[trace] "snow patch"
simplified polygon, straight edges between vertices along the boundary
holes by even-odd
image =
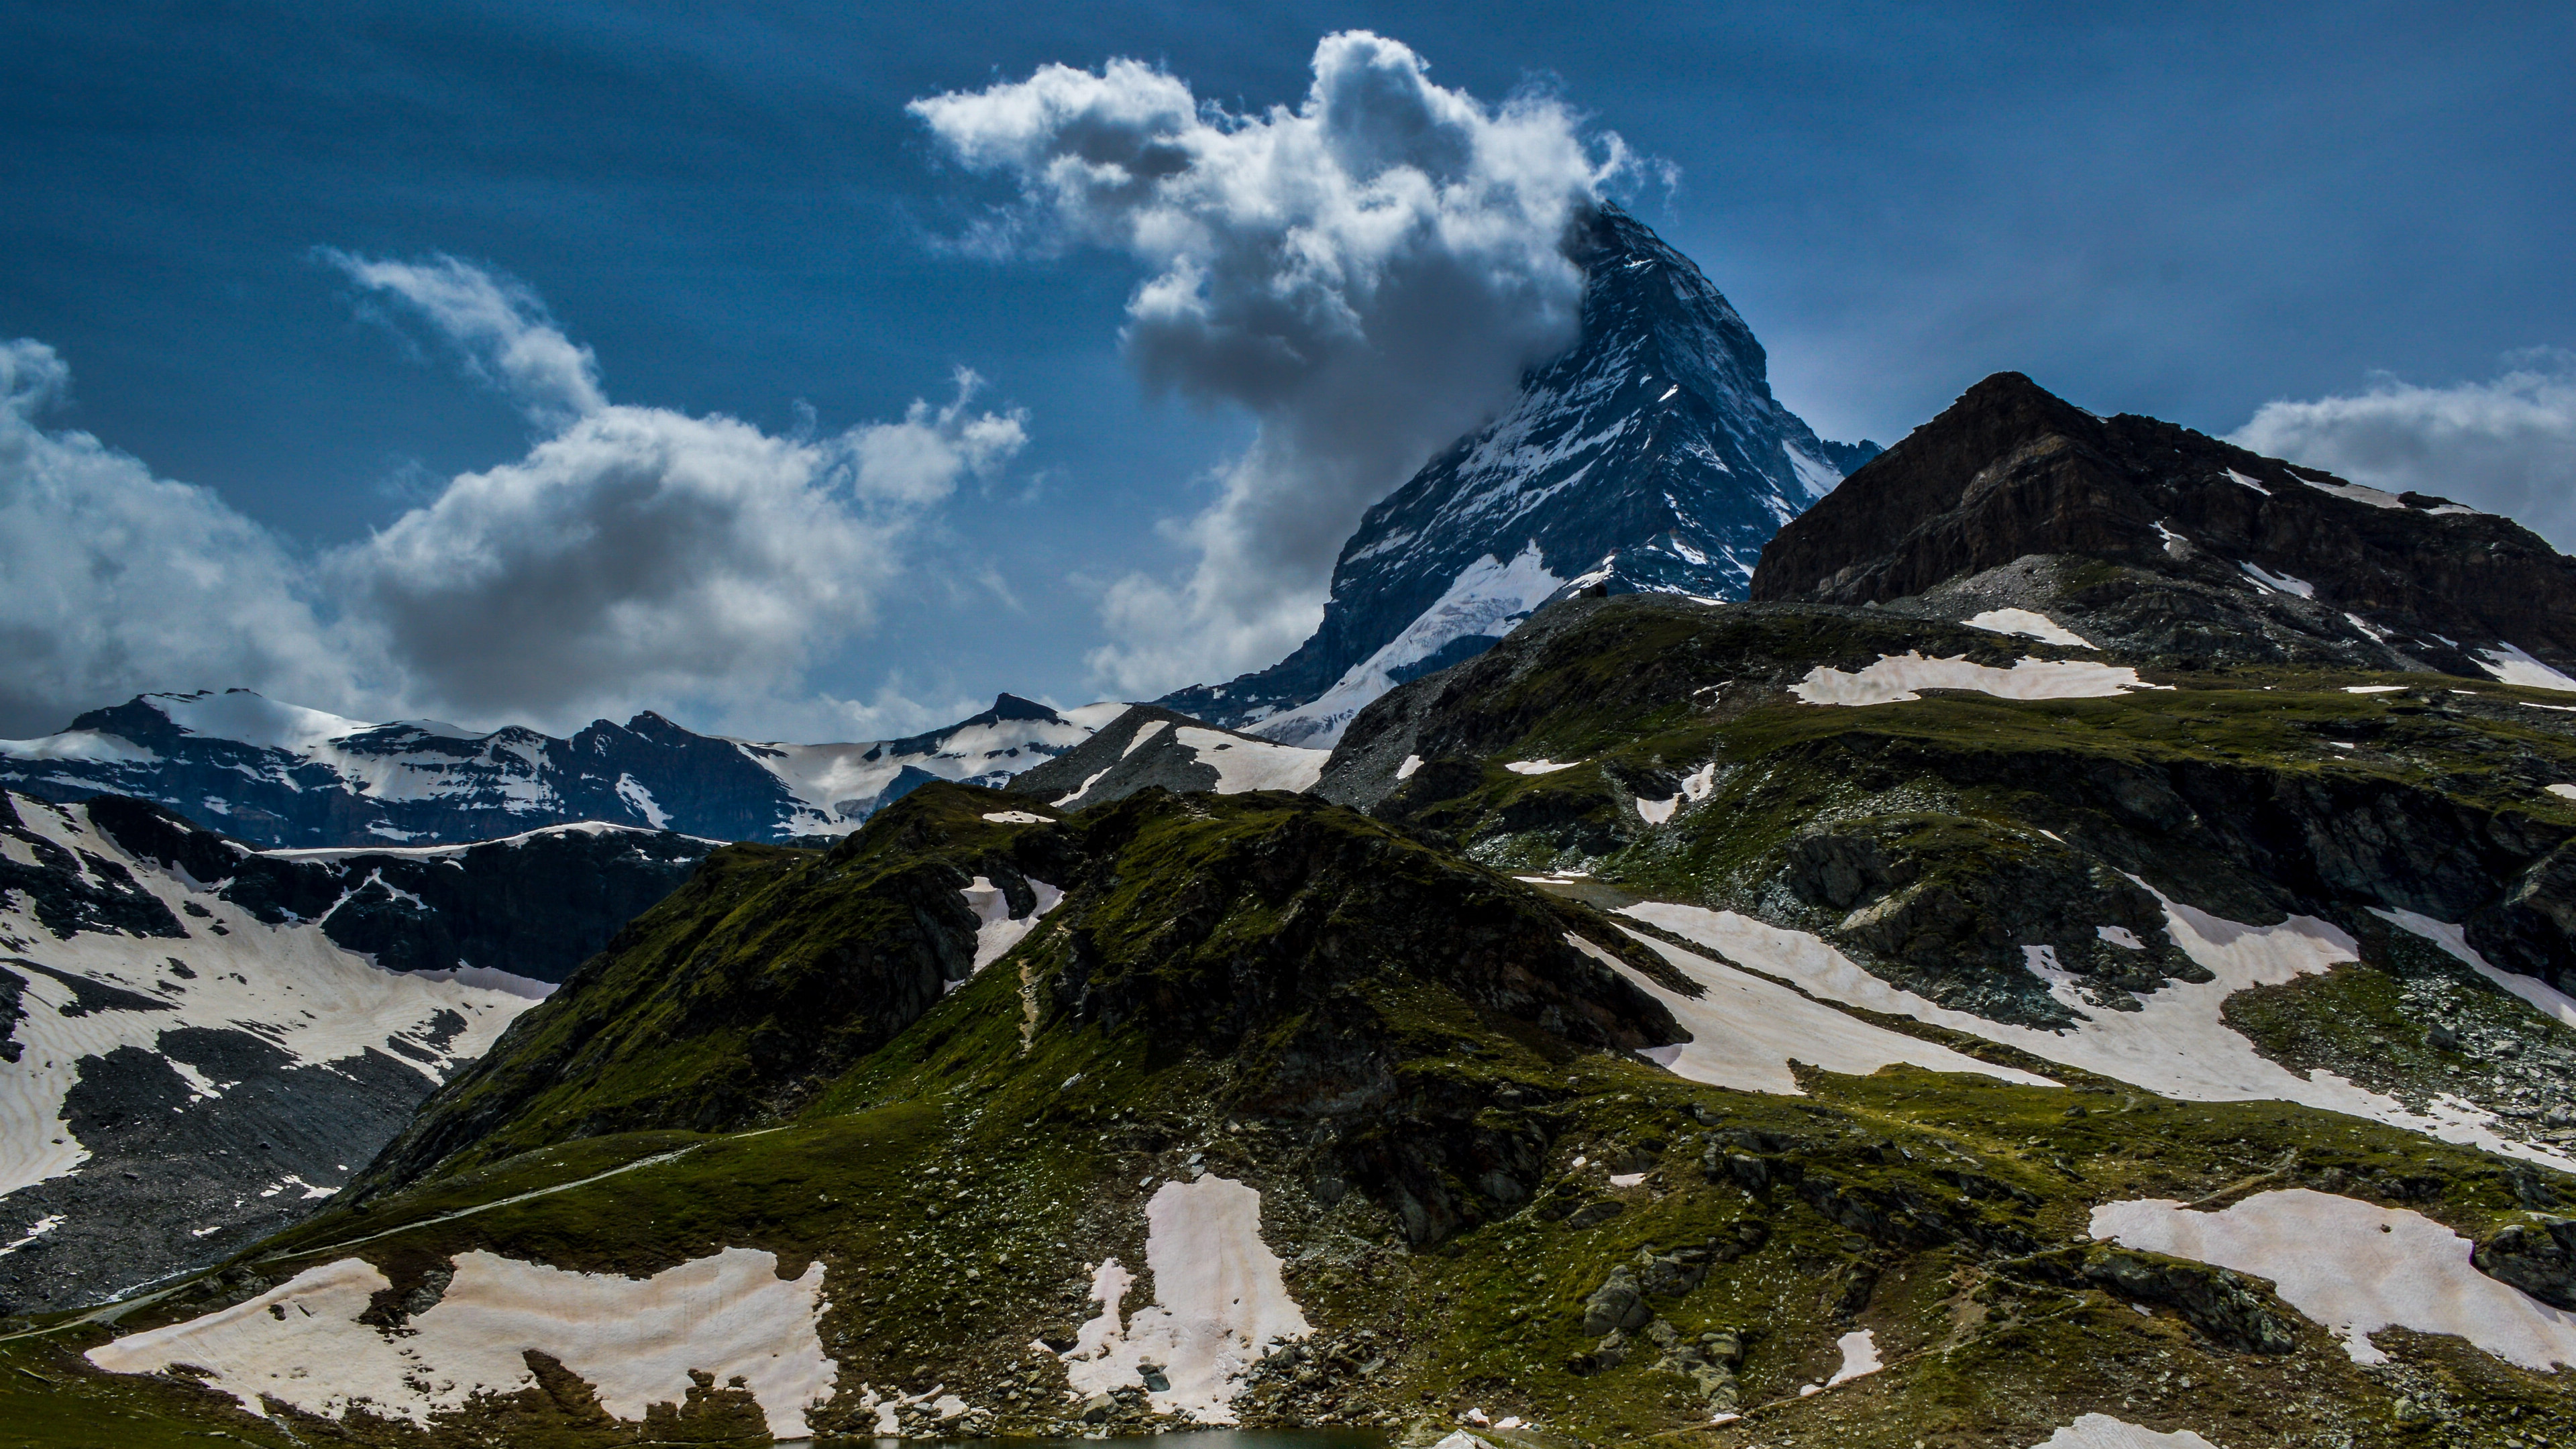
[[[183,993],[157,996],[157,1009],[63,1010],[80,1004],[74,989],[52,975],[26,970],[16,1061],[0,1061],[0,1196],[73,1171],[90,1155],[63,1114],[84,1060],[132,1047],[157,1055],[164,1030],[201,1027],[252,1034],[283,1051],[297,1066],[318,1066],[376,1052],[439,1085],[456,1063],[479,1056],[531,999],[524,991],[452,973],[398,973],[331,942],[314,923],[261,924],[219,901],[228,934],[216,935],[197,925],[185,939],[144,939],[92,930],[59,939],[41,923],[24,894],[0,893],[0,934],[19,940],[12,952],[68,976],[130,989],[133,982],[153,980],[174,957],[198,973]],[[184,922],[183,906],[205,897],[176,873],[128,854],[106,833],[87,826],[85,807],[51,805],[13,794],[24,827],[60,845],[114,862]],[[432,1024],[447,1013],[463,1020],[463,1030],[431,1047]],[[404,1051],[388,1050],[388,1038],[402,1038]]]
[[[2163,688],[2140,681],[2134,668],[2081,661],[2047,661],[2023,657],[2008,670],[1977,664],[1963,657],[1929,658],[1911,650],[1902,656],[1883,656],[1854,674],[1819,664],[1790,692],[1809,704],[1863,706],[1918,700],[1922,689],[1960,689],[2020,700],[2113,696],[2138,689]]]
[[[2354,940],[2327,921],[2299,915],[2269,927],[2241,925],[2161,897],[2171,941],[2215,977],[2204,985],[2175,981],[2139,996],[2139,1011],[2102,1010],[2084,999],[2068,972],[2044,975],[2053,995],[2077,1014],[2075,1024],[2058,1032],[2000,1022],[1940,1005],[1872,975],[1820,938],[1730,912],[1663,902],[1639,902],[1619,909],[1828,1001],[1944,1026],[2176,1098],[2200,1101],[2283,1100],[2387,1123],[2444,1140],[2559,1166],[2576,1164],[2556,1149],[2505,1138],[2492,1129],[2492,1119],[2447,1099],[2423,1114],[2322,1069],[2301,1077],[2261,1055],[2220,1017],[2222,1003],[2240,989],[2285,982],[2358,959]],[[1962,1069],[2000,1075],[1999,1068],[1975,1062]],[[1675,951],[1649,940],[1671,960]],[[1668,1001],[1678,1018],[1686,1008]]]
[[[988,823],[1007,824],[1045,824],[1054,823],[1053,818],[1025,811],[987,812],[980,817]]]
[[[2576,800],[2576,784],[2566,783],[2555,783],[2544,787],[2546,793],[2565,799]]]
[[[627,773],[621,773],[615,789],[616,795],[645,818],[649,825],[656,830],[667,829],[668,815],[657,803],[647,787]]]
[[[1035,907],[1028,915],[1013,919],[1006,892],[979,874],[960,893],[979,919],[976,950],[969,975],[978,973],[1006,954],[1034,929],[1041,919],[1064,899],[1057,887],[1030,878],[1027,882],[1035,896]]]
[[[2231,468],[2223,470],[2224,476],[2242,486],[2265,496],[2271,496],[2270,490],[2258,481]]]
[[[2510,972],[2495,967],[2466,942],[2464,926],[2446,923],[2411,911],[2373,908],[2372,913],[2433,943],[2493,983],[2565,1025],[2576,1028],[2576,1001],[2538,978]]]
[[[1863,1329],[1840,1336],[1837,1343],[1842,1359],[1839,1369],[1824,1383],[1827,1388],[1880,1371],[1884,1367],[1872,1331]]]
[[[2290,475],[2297,481],[2319,491],[2377,508],[2403,510],[2406,506],[2398,496],[2364,485],[2321,481],[2305,477],[2294,472]]]
[[[1408,779],[1417,771],[1424,762],[1418,755],[1408,754],[1396,770],[1394,778],[1400,781]]]
[[[2100,1413],[2088,1413],[2055,1431],[2050,1437],[2030,1449],[2219,1449],[2211,1441],[2190,1430],[2159,1432]]]
[[[1508,771],[1523,775],[1536,776],[1572,768],[1585,762],[1581,761],[1557,762],[1543,759],[1508,762],[1505,767]]]
[[[2022,1084],[2056,1085],[2044,1077],[1975,1060],[1944,1047],[1879,1027],[1785,987],[1640,934],[1631,934],[1705,989],[1701,997],[1685,997],[1634,971],[1614,955],[1569,932],[1566,943],[1617,972],[1665,1006],[1691,1038],[1685,1043],[1643,1049],[1641,1054],[1688,1080],[1737,1089],[1787,1095],[1804,1095],[1789,1067],[1793,1060],[1840,1073],[1865,1076],[1891,1064],[1904,1063],[1936,1071],[1974,1073]]]
[[[61,1214],[51,1214],[41,1218],[19,1237],[5,1245],[0,1245],[0,1255],[11,1253],[29,1245],[59,1226],[66,1218]]]
[[[2495,648],[2473,651],[2481,667],[2499,681],[2511,685],[2538,688],[2561,692],[2576,692],[2576,680],[2535,658],[2517,646],[2508,642],[2500,642]]]
[[[2240,562],[2239,567],[2255,583],[2271,591],[2304,599],[2314,599],[2315,587],[2307,581],[2285,574],[2276,574],[2250,562]]]
[[[1242,738],[1215,730],[1182,725],[1174,736],[1181,745],[1192,750],[1197,761],[1216,769],[1219,776],[1214,793],[1229,794],[1257,790],[1281,790],[1303,794],[1318,782],[1330,751]]]
[[[320,1265],[253,1299],[202,1317],[114,1340],[88,1352],[91,1363],[111,1373],[158,1373],[183,1363],[204,1371],[207,1386],[233,1395],[252,1413],[267,1416],[266,1395],[318,1415],[339,1417],[358,1404],[420,1424],[483,1391],[507,1394],[534,1382],[523,1352],[541,1349],[595,1387],[602,1407],[623,1421],[642,1421],[651,1404],[684,1402],[694,1368],[722,1383],[741,1375],[777,1438],[805,1437],[808,1409],[831,1398],[837,1365],[824,1354],[816,1326],[823,1304],[824,1266],[817,1261],[797,1280],[781,1281],[771,1252],[730,1248],[643,1279],[574,1272],[472,1250],[452,1258],[455,1276],[436,1305],[413,1316],[399,1339],[356,1320],[390,1283],[374,1266],[354,1257]]]
[[[1139,1364],[1158,1363],[1170,1388],[1147,1394],[1155,1408],[1212,1424],[1236,1423],[1232,1402],[1247,1371],[1276,1344],[1308,1334],[1310,1326],[1284,1286],[1280,1261],[1260,1236],[1260,1192],[1240,1182],[1212,1175],[1193,1182],[1167,1181],[1147,1204],[1147,1259],[1156,1289],[1156,1303],[1121,1320],[1121,1302],[1135,1279],[1114,1257],[1095,1269],[1092,1295],[1103,1311],[1080,1327],[1076,1345],[1062,1357],[1070,1385],[1082,1395],[1143,1383]]]
[[[2378,1364],[2388,1360],[2369,1336],[2388,1326],[2462,1337],[2486,1352],[2537,1372],[2576,1362],[2576,1316],[2548,1306],[2474,1269],[2471,1241],[2419,1213],[2302,1188],[2257,1193],[2220,1212],[2195,1212],[2172,1200],[2136,1200],[2099,1205],[2090,1214],[2093,1237],[2271,1278],[2281,1299],[2337,1336],[2354,1363]]]
[[[2005,608],[1984,611],[1963,621],[1967,626],[2002,634],[2029,637],[2041,642],[2076,648],[2095,648],[2088,641],[2038,612],[2020,608]]]

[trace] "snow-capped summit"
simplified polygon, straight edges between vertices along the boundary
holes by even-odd
[[[261,847],[341,848],[449,844],[508,836],[545,826],[594,821],[724,840],[775,840],[847,832],[914,782],[934,778],[998,782],[1077,745],[1124,705],[1089,706],[1066,713],[1006,694],[989,710],[940,730],[899,740],[815,745],[752,742],[699,734],[648,710],[622,724],[600,719],[564,740],[516,725],[483,733],[428,719],[367,723],[237,690],[148,695],[81,715],[57,735],[0,743],[0,784],[65,803],[108,792],[150,799]]]
[[[1516,401],[1491,423],[1460,440],[1367,514],[1340,554],[1321,628],[1284,662],[1225,684],[1181,689],[1158,703],[1208,721],[1298,745],[1330,746],[1355,712],[1390,687],[1479,653],[1548,599],[1591,586],[1742,599],[1765,541],[1878,450],[1875,445],[1825,442],[1770,395],[1763,349],[1734,309],[1696,266],[1623,211],[1606,206],[1592,216],[1571,252],[1588,274],[1581,342],[1556,360],[1528,373]]]

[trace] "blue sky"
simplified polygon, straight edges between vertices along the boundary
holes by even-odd
[[[167,624],[153,639],[73,620],[84,600],[0,620],[0,635],[44,638],[57,663],[0,690],[0,734],[26,734],[135,690],[247,683],[359,713],[431,708],[557,726],[643,704],[734,732],[815,738],[901,732],[1008,689],[1072,703],[1112,691],[1098,652],[1119,642],[1103,603],[1121,578],[1179,583],[1206,554],[1185,525],[1214,507],[1262,420],[1237,403],[1152,395],[1119,345],[1131,295],[1158,265],[1127,248],[1076,241],[996,257],[955,243],[1012,190],[1008,175],[973,172],[907,103],[1129,57],[1241,116],[1303,98],[1323,35],[1363,27],[1412,47],[1436,83],[1493,106],[1537,86],[1653,163],[1604,184],[1711,274],[1765,341],[1779,395],[1827,436],[1892,440],[1988,371],[2014,367],[2096,411],[2142,411],[2226,434],[2281,400],[2260,436],[2355,473],[2381,466],[2443,491],[2516,512],[2566,546],[2567,354],[2576,345],[2574,12],[2544,5],[1635,5],[1596,7],[621,5],[438,6],[19,6],[0,16],[0,339],[30,339],[13,386],[45,447],[85,432],[150,475],[206,490],[181,501],[235,552],[188,565],[296,575],[298,598],[167,598],[137,583],[97,603]],[[454,256],[512,289],[518,318],[583,349],[608,401],[692,419],[723,413],[773,440],[882,438],[921,399],[924,437],[1002,418],[1020,438],[950,466],[933,495],[879,479],[849,538],[786,603],[823,620],[772,652],[644,677],[582,640],[470,677],[419,666],[439,547],[366,575],[365,598],[403,597],[409,665],[334,666],[367,541],[474,475],[531,459],[556,427],[416,298],[350,267]],[[473,654],[532,602],[516,594],[454,615]],[[322,631],[304,652],[241,646],[300,606]],[[108,513],[59,515],[95,549]],[[190,632],[189,610],[238,618]],[[960,406],[956,369],[982,378]]]

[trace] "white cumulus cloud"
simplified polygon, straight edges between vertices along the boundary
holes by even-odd
[[[205,489],[156,478],[144,464],[80,431],[46,431],[40,420],[69,387],[69,369],[51,348],[32,339],[0,342],[0,656],[0,736],[22,738],[58,730],[76,713],[150,691],[245,685],[324,708],[346,708],[358,699],[358,644],[329,627],[317,611],[305,563],[281,541]]]
[[[0,734],[21,736],[58,729],[71,714],[147,691],[243,685],[295,702],[379,717],[413,710],[566,729],[602,712],[697,703],[730,713],[794,705],[807,661],[820,648],[867,626],[920,522],[964,480],[998,471],[1026,444],[1026,414],[973,406],[981,379],[961,369],[948,403],[914,402],[901,419],[822,435],[778,436],[739,420],[607,401],[590,351],[569,341],[526,286],[444,256],[413,264],[331,255],[354,280],[397,301],[454,343],[470,371],[504,391],[546,430],[522,458],[457,476],[368,538],[309,558],[206,490],[166,480],[81,432],[46,432],[38,418],[69,377],[53,350],[33,340],[0,344],[0,640],[13,666],[0,680]]]
[[[326,247],[319,254],[365,288],[394,295],[443,333],[462,355],[470,371],[540,421],[558,421],[597,411],[607,405],[598,385],[596,359],[589,348],[576,345],[558,328],[537,295],[523,283],[441,254],[416,262],[363,258]]]
[[[1123,339],[1128,357],[1151,388],[1247,408],[1259,424],[1254,442],[1221,474],[1214,503],[1169,530],[1196,553],[1195,567],[1179,581],[1130,576],[1109,591],[1104,613],[1115,641],[1091,657],[1105,679],[1133,695],[1272,662],[1315,627],[1335,553],[1366,507],[1507,399],[1523,370],[1575,341],[1583,280],[1562,249],[1574,216],[1633,163],[1615,134],[1586,135],[1582,119],[1553,97],[1529,92],[1494,106],[1431,82],[1423,59],[1399,43],[1357,30],[1327,36],[1314,52],[1312,85],[1300,104],[1240,115],[1194,95],[1187,82],[1135,60],[1113,59],[1096,72],[1049,64],[1025,80],[916,100],[910,108],[961,167],[1006,178],[1014,197],[969,238],[986,251],[1040,251],[1078,244],[1126,252],[1149,272],[1130,297]]]
[[[2509,357],[2504,371],[2492,379],[2431,388],[2383,376],[2358,395],[2267,402],[2229,441],[2385,489],[2438,495],[2516,519],[2564,550],[2576,549],[2576,353],[2546,349]]]

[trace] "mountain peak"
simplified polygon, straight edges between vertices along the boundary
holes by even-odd
[[[1589,587],[1742,598],[1763,542],[1876,450],[1824,442],[1770,395],[1764,351],[1740,315],[1696,266],[1631,215],[1605,204],[1577,220],[1566,249],[1587,275],[1580,340],[1571,350],[1525,374],[1518,396],[1492,422],[1460,439],[1365,515],[1338,558],[1323,621],[1315,634],[1279,665],[1228,682],[1177,691],[1159,703],[1217,724],[1300,745],[1331,745],[1357,709],[1395,685],[1473,656],[1549,600]]]
[[[1995,373],[1855,474],[1767,543],[1750,594],[1754,600],[1884,606],[1960,619],[2000,606],[2042,613],[2096,642],[2153,657],[2314,663],[2508,677],[2526,656],[2546,672],[2576,665],[2576,564],[2515,523],[2426,496],[2385,492],[2243,449],[2176,424],[2129,414],[2098,418],[2017,373]]]

